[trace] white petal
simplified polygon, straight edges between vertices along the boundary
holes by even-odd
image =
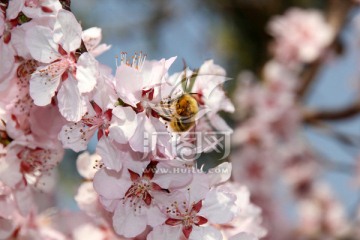
[[[193,229],[189,237],[189,240],[222,240],[223,238],[223,237],[220,231],[211,226],[199,227],[193,226]]]
[[[183,237],[182,228],[179,226],[173,226],[163,225],[155,228],[149,233],[146,239],[147,240],[149,240],[172,239],[176,240],[181,239],[182,235]]]
[[[89,51],[89,52],[92,56],[96,57],[100,55],[105,52],[111,48],[111,45],[103,44],[98,45],[96,48],[95,48]]]
[[[95,161],[99,160],[97,161],[101,160],[101,158],[98,154],[94,154],[90,155],[88,152],[84,152],[78,156],[76,163],[77,169],[80,175],[86,179],[90,180],[93,179],[94,176],[97,171],[97,170],[95,167],[96,164],[99,164]]]
[[[12,0],[11,2],[10,0],[7,8],[6,11],[6,17],[11,20],[16,18],[22,9],[24,5],[25,1],[26,0]]]
[[[247,233],[240,233],[236,235],[231,237],[229,240],[257,240],[259,239],[255,236],[251,234]]]
[[[221,184],[229,180],[231,176],[232,168],[232,164],[228,162],[224,162],[216,167],[209,170],[208,177],[209,175],[209,186],[213,186]]]
[[[29,187],[23,189],[15,191],[14,197],[15,197],[19,211],[21,215],[26,216],[33,210],[34,206],[34,201],[32,193]]]
[[[66,69],[62,68],[59,63],[61,62],[57,62],[43,67],[39,67],[31,76],[30,83],[30,95],[34,101],[35,104],[39,106],[45,106],[50,104],[52,98],[55,94],[59,85],[61,80],[61,76]],[[56,71],[55,74],[53,69],[57,69],[57,73]]]
[[[96,128],[92,128],[80,121],[81,122],[73,123],[69,123],[63,126],[59,134],[59,139],[62,143],[64,148],[69,148],[77,152],[81,151],[86,149],[89,142],[96,130]]]
[[[63,10],[59,10],[57,17],[57,21],[55,25],[54,38],[55,42],[56,42],[61,45],[66,52],[72,52],[79,48],[81,44],[81,41],[82,29],[80,25],[73,14],[73,13],[70,12],[62,9]]]
[[[122,178],[121,174],[112,170],[108,170],[104,168],[102,168],[95,174],[93,183],[95,191],[100,195],[106,198],[111,200],[116,199],[120,199],[124,197],[126,192],[129,188],[130,187],[132,182]]]
[[[141,233],[145,230],[147,225],[146,218],[145,216],[134,213],[134,210],[132,205],[129,206],[130,203],[126,203],[124,204],[119,204],[114,214],[113,219],[113,225],[114,229],[117,234],[122,235],[128,238],[132,238],[135,237]]]
[[[78,86],[80,93],[82,93],[89,92],[93,90],[96,84],[96,80],[98,76],[98,63],[93,56],[92,56],[88,53],[83,53],[79,58],[77,64],[76,77],[78,81]]]
[[[124,64],[122,64],[117,68],[116,73],[115,80],[116,78],[116,90],[119,97],[126,103],[136,108],[136,104],[140,101],[142,92],[142,86],[143,80],[141,72],[135,69]]]
[[[102,34],[102,29],[97,27],[94,27],[87,29],[82,32],[82,38],[88,50],[91,49],[92,49],[96,46],[101,42]]]
[[[137,122],[137,118],[136,114],[132,108],[130,107],[124,107],[118,106],[112,110],[113,117],[112,121],[113,121],[109,129],[109,137],[119,143],[122,144],[128,143],[129,140],[134,134],[138,124]]]
[[[170,166],[170,165],[163,162],[159,162],[157,166],[158,171],[154,176],[151,182],[155,182],[163,188],[167,189],[171,189],[183,187],[189,184],[192,180],[192,176],[191,171],[187,171],[188,169],[183,168],[181,172],[181,167],[174,166]]]
[[[11,44],[16,51],[17,54],[15,55],[20,56],[26,59],[30,59],[31,57],[31,55],[28,48],[27,47],[24,43],[24,39],[26,39],[26,33],[28,30],[31,31],[31,29],[34,24],[30,24],[30,21],[29,23],[19,26],[12,30],[11,35]]]
[[[148,225],[154,227],[158,226],[162,224],[166,221],[167,218],[158,207],[159,206],[153,206],[148,208],[146,216]]]
[[[71,73],[66,81],[64,81],[57,95],[59,111],[66,120],[75,122],[80,121],[83,115],[85,114],[86,110],[86,106],[83,98],[80,94],[79,89],[78,89],[76,80],[72,77]]]
[[[13,78],[11,73],[14,67],[15,63],[15,59],[14,57],[15,53],[13,49],[10,44],[6,44],[2,41],[0,41],[0,63],[1,61],[0,68],[0,90],[3,90],[7,88],[9,83]]]
[[[77,193],[75,196],[75,200],[81,210],[86,212],[89,215],[93,217],[100,216],[102,212],[100,209],[101,207],[99,203],[98,195],[94,189],[93,187],[93,183],[89,181],[82,183],[78,189]]]
[[[32,57],[36,60],[43,63],[48,63],[52,62],[56,60],[61,56],[58,52],[58,45],[54,42],[53,37],[53,32],[48,28],[41,26],[36,26],[31,29],[31,31],[27,31],[26,36],[26,44],[29,50]]]
[[[11,158],[13,159],[1,159],[0,162],[0,181],[11,187],[13,187],[22,180],[22,175],[20,172],[20,162],[15,159]]]
[[[169,68],[176,59],[176,57],[173,57],[167,60],[163,59],[159,61],[145,61],[142,71],[144,81],[143,86],[146,89],[148,89],[159,84],[161,84],[165,82],[164,77],[166,75]]]
[[[0,12],[0,35],[3,35],[5,28],[5,17],[3,12]]]
[[[111,46],[109,46],[105,44],[100,44],[102,36],[101,32],[101,28],[93,27],[83,31],[82,36],[82,38],[87,49],[90,54],[95,57],[110,49]]]
[[[226,121],[217,114],[215,114],[210,117],[211,122],[210,122],[213,127],[217,130],[222,132],[226,132],[227,134],[231,134],[233,131],[226,122]]]
[[[150,152],[154,150],[156,145],[156,131],[154,127],[149,119],[145,114],[146,113],[141,113],[137,114],[138,121],[138,125],[134,134],[129,141],[129,143],[131,147],[134,151],[141,152]]]
[[[43,20],[47,18],[45,17],[50,17],[47,19],[54,18],[57,13],[62,7],[60,1],[56,0],[44,0],[42,1],[36,1],[41,5],[38,7],[33,8],[35,7],[25,5],[22,11],[27,17],[32,18],[36,21],[37,20]],[[51,10],[53,12],[44,12],[41,8],[45,7]],[[48,19],[47,24],[47,25],[52,26],[54,25],[50,25],[49,20]]]
[[[236,199],[236,196],[229,193],[222,192],[215,189],[211,189],[202,203],[202,208],[198,214],[208,219],[210,223],[223,224],[230,222],[234,218],[236,209],[234,207]]]
[[[2,218],[0,218],[0,239],[8,239],[12,233],[15,229],[16,226],[15,225],[11,220],[7,220]]]
[[[104,164],[108,169],[111,169],[116,171],[120,171],[122,167],[122,163],[126,158],[130,157],[129,152],[130,151],[122,151],[114,146],[111,141],[107,138],[106,137],[102,137],[99,142],[97,146],[96,151],[101,157]]]
[[[92,224],[93,223],[84,223],[77,227],[73,230],[71,239],[76,240],[84,240],[82,239],[92,240],[107,239],[107,232],[102,229],[102,228]]]

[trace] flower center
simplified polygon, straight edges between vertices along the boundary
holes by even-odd
[[[181,204],[179,205],[177,201],[176,201],[172,203],[170,207],[167,207],[166,212],[170,217],[165,221],[165,224],[172,226],[181,225],[183,226],[182,230],[184,235],[185,235],[186,239],[188,239],[192,230],[193,225],[198,226],[202,225],[208,222],[209,221],[205,218],[199,215],[197,215],[200,210],[202,206],[202,201],[200,201],[196,203],[192,203],[190,207],[189,208],[189,204],[185,201]]]
[[[151,191],[151,184],[149,180],[145,178],[139,178],[138,180],[134,181],[126,193],[124,199],[125,203],[128,199],[129,200],[135,212],[141,210],[141,208],[144,204],[149,205],[151,204],[151,200],[152,198],[149,192],[150,189]]]

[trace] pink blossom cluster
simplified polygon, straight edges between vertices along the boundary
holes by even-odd
[[[234,131],[232,144],[234,150],[230,156],[234,173],[232,177],[235,182],[240,182],[248,186],[253,202],[262,208],[265,228],[269,229],[268,239],[284,240],[293,239],[355,239],[359,238],[357,230],[359,222],[346,214],[346,209],[332,190],[330,184],[322,179],[324,158],[315,151],[305,136],[303,130],[304,111],[306,107],[299,95],[303,83],[302,74],[306,67],[328,53],[328,45],[332,42],[334,37],[331,28],[320,13],[310,10],[290,9],[282,16],[276,17],[269,22],[269,32],[274,38],[270,44],[273,56],[263,67],[260,80],[251,72],[243,71],[238,78],[238,87],[235,92],[235,100],[237,112],[235,116],[239,123]],[[288,196],[291,200],[297,216],[297,222],[293,224],[288,221],[286,204],[284,195]]]
[[[199,140],[196,133],[206,133],[232,130],[219,115],[220,111],[234,112],[234,107],[221,87],[226,80],[225,70],[210,60],[194,71],[187,68],[180,72],[170,75],[168,70],[176,58],[147,61],[141,52],[130,59],[122,52],[114,76],[110,68],[99,63],[95,58],[110,47],[101,43],[101,29],[93,28],[84,31],[75,16],[69,11],[64,9],[58,0],[13,0],[0,2],[0,111],[1,123],[0,188],[0,239],[7,239],[172,239],[211,239],[252,240],[265,236],[266,231],[261,225],[261,210],[250,202],[248,189],[238,183],[228,181],[231,175],[232,165],[226,162],[205,171],[197,171],[196,160],[198,155],[211,150],[209,143],[196,148],[174,149],[175,144],[192,146]],[[56,184],[56,167],[64,155],[64,147],[78,152],[85,150],[94,134],[98,141],[95,154],[82,153],[77,160],[78,171],[85,179],[74,198],[82,212],[76,213],[54,210],[49,203],[54,196]],[[185,122],[175,114],[191,112],[191,107],[199,110]]]
[[[274,37],[274,41],[270,47],[276,59],[284,64],[295,67],[300,64],[309,63],[319,58],[324,51],[331,43],[334,37],[334,30],[326,21],[321,12],[314,10],[304,10],[297,8],[291,8],[282,16],[276,16],[269,22],[268,26],[269,34]]]

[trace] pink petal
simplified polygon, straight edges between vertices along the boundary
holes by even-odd
[[[57,17],[57,21],[54,28],[55,28],[54,35],[54,40],[63,47],[65,51],[69,53],[74,51],[78,48],[79,48],[81,43],[81,39],[82,29],[80,25],[73,14],[71,12],[61,9],[58,13]]]
[[[76,79],[77,77],[78,82],[78,86],[80,93],[84,93],[89,92],[93,90],[95,86],[97,81],[96,80],[99,74],[98,71],[98,62],[88,53],[82,53],[77,62]]]
[[[134,107],[136,107],[136,105],[141,99],[142,82],[143,83],[141,72],[135,69],[124,64],[122,64],[117,68],[116,73],[115,79],[116,81],[116,91],[119,97],[126,103]]]
[[[154,127],[151,123],[150,121],[145,114],[146,113],[141,113],[137,114],[138,124],[138,125],[134,134],[130,139],[129,142],[130,145],[133,150],[139,152],[150,152],[154,150],[156,142],[152,141],[156,133],[156,131]],[[146,140],[148,142],[145,144]]]
[[[202,226],[200,227],[194,226],[190,236],[189,239],[192,240],[206,239],[207,240],[214,240],[223,239],[223,237],[220,231],[215,228],[211,226]]]
[[[209,180],[209,186],[215,186],[224,183],[230,179],[232,171],[232,164],[228,162],[224,162],[216,167],[209,170],[212,174],[208,174]]]
[[[4,90],[8,88],[10,81],[12,80],[14,76],[11,72],[15,72],[15,59],[14,55],[15,55],[14,49],[9,45],[11,44],[6,44],[2,41],[0,41],[0,63],[1,61],[0,68],[0,90]]]
[[[134,134],[138,124],[136,114],[132,108],[128,107],[124,107],[118,106],[112,110],[113,117],[112,118],[112,123],[109,129],[109,137],[113,139],[117,142],[121,144],[125,144],[129,142],[129,140]]]
[[[132,205],[128,206],[128,204],[119,204],[116,210],[115,211],[113,218],[113,226],[116,233],[120,235],[123,235],[124,237],[131,238],[135,237],[144,231],[147,225],[146,217],[143,215],[134,212]],[[142,211],[145,213],[146,215],[146,211]]]
[[[183,236],[182,229],[180,226],[176,227],[165,225],[161,225],[156,227],[148,234],[147,239],[148,240],[153,240],[168,239],[172,239],[177,240],[182,238]]]
[[[204,200],[203,199],[202,207],[198,215],[205,217],[210,222],[218,224],[224,224],[230,222],[235,216],[236,212],[236,208],[234,208],[236,199],[236,196],[232,194],[219,191],[215,189],[211,189]]]
[[[83,97],[81,96],[77,86],[77,82],[76,81],[72,76],[70,73],[68,80],[64,81],[57,95],[59,110],[62,115],[66,120],[76,122],[81,120],[82,116],[84,116],[85,112],[86,112],[86,108]]]
[[[96,151],[101,157],[104,164],[107,168],[112,169],[116,171],[120,171],[122,167],[123,161],[126,159],[132,159],[129,152],[118,148],[113,144],[111,140],[105,137],[104,137],[99,140]]]
[[[12,220],[8,220],[6,219],[0,218],[0,239],[8,239],[11,235],[15,229],[16,226],[15,225]]]
[[[229,238],[229,240],[260,240],[257,237],[252,234],[243,232],[242,233],[236,234],[236,235]]]
[[[32,57],[36,60],[43,63],[50,63],[56,60],[62,56],[58,52],[58,44],[55,43],[53,39],[53,32],[48,28],[41,26],[36,26],[31,29],[31,31],[27,31],[26,36],[26,44],[29,50]]]
[[[31,75],[30,84],[30,95],[34,101],[35,104],[39,106],[45,106],[51,103],[52,98],[57,90],[61,80],[61,75],[67,70],[60,63],[62,62],[55,62],[57,63],[46,65],[48,66],[40,67]]]
[[[25,1],[26,0],[18,0],[16,1],[9,1],[9,2],[8,6],[6,10],[6,14],[7,18],[11,20],[16,18],[22,9],[24,5]]]
[[[103,168],[102,168],[95,174],[94,179],[94,188],[97,193],[107,199],[120,199],[124,197],[126,192],[129,188],[131,186],[131,182],[127,180],[122,178],[121,174],[112,170],[107,170]]]
[[[69,148],[77,152],[81,151],[86,149],[89,142],[94,133],[95,133],[96,129],[95,127],[89,127],[80,121],[81,122],[73,123],[69,123],[63,126],[59,134],[59,139],[62,143],[64,147],[65,148]]]
[[[34,202],[33,196],[31,191],[29,187],[26,188],[17,190],[14,195],[20,214],[24,215],[22,216],[27,216],[30,212],[34,210],[35,207]]]
[[[95,165],[99,165],[99,160],[100,162],[101,158],[98,154],[93,154],[91,155],[87,152],[83,152],[83,153],[79,155],[76,162],[76,166],[79,173],[83,178],[90,180],[94,178],[94,176],[98,169],[95,168]]]
[[[15,187],[22,179],[23,176],[20,172],[20,162],[14,157],[10,159],[1,159],[0,162],[0,181],[11,187]]]
[[[193,178],[193,174],[189,173],[191,172],[186,171],[188,169],[179,169],[182,167],[172,166],[164,162],[160,162],[157,166],[158,170],[154,176],[152,180],[152,182],[156,183],[165,189],[174,189],[183,187],[187,186],[191,182]],[[186,172],[181,172],[181,170],[186,170],[184,171]]]

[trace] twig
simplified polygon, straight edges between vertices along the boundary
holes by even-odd
[[[334,121],[347,119],[356,116],[360,113],[360,100],[357,99],[355,103],[344,108],[335,110],[334,109],[330,110],[331,109],[325,110],[316,110],[304,109],[303,112],[303,122],[306,123],[313,124],[320,120]]]
[[[71,0],[59,0],[62,5],[63,9],[70,11],[71,11],[70,7],[71,3]]]

